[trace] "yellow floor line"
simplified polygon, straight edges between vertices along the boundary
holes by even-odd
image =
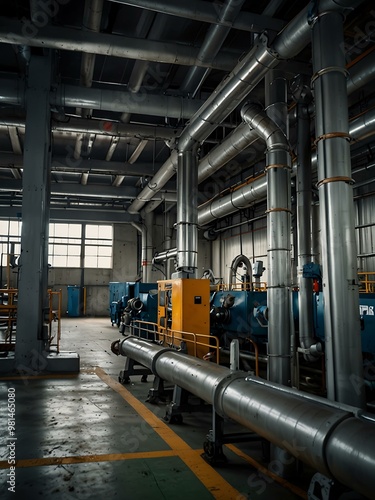
[[[51,457],[35,459],[31,459],[17,460],[15,467],[20,468],[55,465],[66,464],[73,464],[84,463],[101,462],[120,461],[138,459],[160,458],[174,456],[178,456],[176,452],[172,450],[165,450],[163,451],[158,451],[115,454],[89,455],[64,457]],[[0,461],[0,469],[5,469],[9,468],[8,461]]]
[[[21,375],[4,377],[0,377],[0,381],[6,381],[27,380],[50,379],[58,379],[73,378],[77,378],[79,375],[78,371],[77,373],[56,373],[52,374],[34,375],[29,376]]]
[[[122,385],[113,379],[103,370],[99,367],[96,367],[96,373],[108,386],[122,396],[123,398],[179,456],[195,475],[211,493],[215,499],[224,500],[242,498],[242,494],[233,487],[216,471],[209,465],[204,460],[200,455],[201,451],[194,450],[174,432],[165,423],[134,396]]]
[[[224,445],[234,453],[242,458],[263,474],[269,477],[273,480],[302,498],[307,500],[307,493],[302,489],[292,484],[286,480],[275,474],[270,471],[265,467],[235,446],[231,444]]]

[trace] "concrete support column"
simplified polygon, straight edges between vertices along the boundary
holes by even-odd
[[[346,72],[344,53],[343,17],[339,12],[325,12],[317,13],[312,21],[313,79],[316,107],[316,134],[318,165],[318,182],[320,205],[321,235],[323,276],[325,339],[327,387],[328,399],[359,407],[364,406],[364,391],[362,367],[358,283],[354,220],[353,193],[351,175]]]
[[[43,370],[47,363],[42,355],[47,339],[47,325],[43,324],[48,308],[47,288],[48,284],[48,235],[50,192],[50,169],[51,163],[50,136],[51,132],[49,96],[51,81],[51,61],[50,57],[33,56],[30,61],[26,95],[26,123],[24,151],[23,191],[22,214],[21,261],[19,277],[19,293],[16,340],[16,368],[22,370],[31,369],[35,371]]]

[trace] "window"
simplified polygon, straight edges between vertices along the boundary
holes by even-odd
[[[83,254],[85,268],[112,268],[112,262],[113,228],[111,225],[104,225],[68,223],[49,223],[48,263],[53,267],[79,268],[81,265],[81,254]],[[14,254],[17,258],[21,251],[21,231],[22,223],[18,221],[8,221],[0,220],[0,242],[1,260],[2,266],[7,266],[8,258],[8,254]]]
[[[113,230],[112,226],[104,225],[86,225],[85,243],[84,250],[84,267],[89,268],[112,268],[112,254],[113,234]]]
[[[0,243],[1,261],[1,265],[5,267],[8,263],[9,258],[11,263],[14,258],[18,258],[20,254],[21,248],[20,241],[21,243],[21,236],[22,222],[18,221],[8,221],[0,220]]]
[[[51,223],[49,226],[49,237],[48,260],[49,264],[53,267],[80,267],[80,259],[82,239],[82,224]]]

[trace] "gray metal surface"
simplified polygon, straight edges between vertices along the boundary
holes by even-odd
[[[358,283],[354,225],[353,200],[353,192],[351,182],[350,148],[347,136],[349,132],[347,103],[346,75],[344,54],[334,48],[344,43],[342,15],[335,12],[326,13],[316,18],[312,32],[313,66],[315,75],[314,88],[316,104],[316,129],[318,162],[318,179],[320,207],[324,301],[325,313],[324,318],[327,392],[330,399],[360,407],[364,405],[364,392],[360,335]]]

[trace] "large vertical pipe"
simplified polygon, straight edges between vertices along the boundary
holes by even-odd
[[[247,123],[266,141],[266,167],[268,202],[267,217],[268,261],[269,276],[268,287],[269,321],[268,327],[269,369],[269,379],[286,385],[290,384],[290,316],[291,312],[290,301],[290,282],[291,278],[290,265],[290,240],[291,214],[290,210],[291,172],[291,160],[288,142],[284,134],[276,124],[255,104],[245,104],[241,111],[242,118]]]
[[[298,102],[297,107],[297,206],[297,216],[298,232],[297,237],[298,245],[298,282],[299,288],[298,301],[300,314],[299,315],[299,339],[301,348],[309,350],[315,343],[312,329],[313,327],[313,299],[312,278],[303,278],[303,267],[312,261],[311,250],[311,219],[312,185],[311,152],[310,123],[310,118],[307,104],[302,102]],[[311,360],[316,359],[316,356],[306,352],[305,358]]]
[[[316,106],[316,137],[318,161],[318,182],[320,206],[323,278],[326,363],[327,371],[327,390],[329,399],[360,407],[364,406],[364,389],[362,371],[358,284],[355,239],[349,136],[345,59],[344,54],[343,17],[339,12],[325,11],[314,16],[312,31],[313,67],[314,73],[313,78]]]
[[[269,353],[269,380],[286,385],[290,384],[290,320],[291,250],[290,238],[291,232],[291,167],[290,156],[284,148],[280,149],[276,144],[276,149],[267,151],[266,171],[268,204],[267,210],[268,252],[268,265],[269,273],[267,298],[269,309],[268,343]],[[284,75],[279,70],[271,70],[266,76],[266,83],[265,94],[267,114],[287,137],[288,132],[287,83]]]
[[[196,146],[191,149],[180,151],[178,153],[177,184],[177,271],[181,273],[181,277],[188,276],[195,277],[197,268],[197,252],[198,248],[197,219],[197,212],[198,198],[197,200],[198,186],[197,161]]]

